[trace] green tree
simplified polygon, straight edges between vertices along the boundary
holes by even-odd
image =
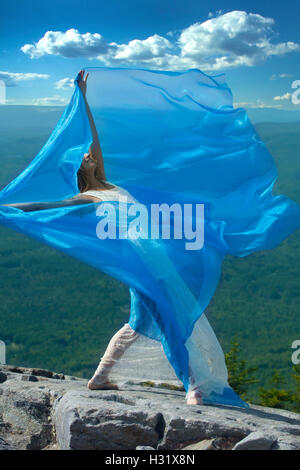
[[[240,354],[241,350],[237,338],[231,342],[231,348],[228,353],[225,354],[225,359],[228,370],[228,381],[230,385],[234,390],[242,399],[246,400],[246,395],[249,385],[259,382],[253,375],[257,368],[258,367],[247,367],[245,360],[240,359]]]
[[[281,388],[277,388],[285,384],[285,382],[279,372],[275,370],[271,379],[270,382],[271,387],[268,389],[260,387],[259,391],[260,405],[274,408],[289,409],[291,408],[291,402],[293,401],[292,394],[290,391]]]
[[[300,364],[293,366],[294,373],[292,376],[296,383],[295,391],[291,394],[292,401],[292,405],[291,410],[293,411],[300,412]]]

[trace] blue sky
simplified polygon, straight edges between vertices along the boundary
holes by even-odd
[[[10,0],[1,4],[0,33],[0,79],[6,83],[7,104],[67,104],[72,92],[72,80],[80,68],[87,66],[125,66],[169,70],[186,70],[190,68],[198,68],[209,74],[225,73],[227,82],[233,91],[234,102],[245,107],[276,107],[280,109],[300,109],[300,104],[292,104],[292,83],[300,78],[300,43],[299,22],[300,4],[290,0],[218,1],[202,2],[198,0],[59,0]]]

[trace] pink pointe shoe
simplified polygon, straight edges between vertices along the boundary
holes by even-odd
[[[102,381],[95,379],[91,378],[93,379],[90,379],[87,385],[88,389],[93,390],[117,390],[119,389],[118,385],[110,382],[108,380]]]
[[[190,405],[201,405],[203,404],[202,395],[199,389],[195,388],[195,389],[188,392],[186,398],[187,404]]]

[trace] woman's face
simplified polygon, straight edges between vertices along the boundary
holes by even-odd
[[[81,164],[81,168],[88,171],[95,170],[97,165],[96,166],[96,162],[90,153],[85,153]]]

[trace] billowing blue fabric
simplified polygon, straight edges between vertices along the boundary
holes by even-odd
[[[204,246],[198,250],[186,250],[186,239],[99,239],[95,231],[100,218],[96,211],[103,202],[30,212],[24,212],[15,208],[0,206],[0,220],[2,224],[22,232],[77,258],[118,279],[130,286],[131,298],[130,325],[144,335],[161,342],[165,353],[176,374],[187,390],[189,385],[189,356],[186,345],[195,324],[209,303],[218,284],[223,259],[226,254],[242,257],[259,250],[271,249],[300,227],[300,206],[285,196],[274,196],[271,191],[278,175],[273,160],[242,108],[233,108],[231,91],[224,81],[224,75],[209,77],[197,69],[181,73],[130,69],[90,68],[87,95],[96,123],[104,156],[107,179],[127,190],[150,211],[152,203],[179,204],[183,211],[185,204],[204,203]],[[26,169],[0,192],[0,204],[20,202],[52,201],[66,198],[78,193],[76,173],[92,139],[84,103],[80,90],[77,85],[71,100],[48,141]],[[212,392],[205,402],[247,406],[230,387],[225,385],[222,393]],[[118,232],[122,226],[121,217],[127,207],[114,201],[115,214],[108,211],[107,220],[114,223]],[[194,223],[198,221],[194,212],[185,217]],[[171,221],[171,229],[177,221],[175,214]],[[135,219],[133,215],[128,217],[129,223]]]

